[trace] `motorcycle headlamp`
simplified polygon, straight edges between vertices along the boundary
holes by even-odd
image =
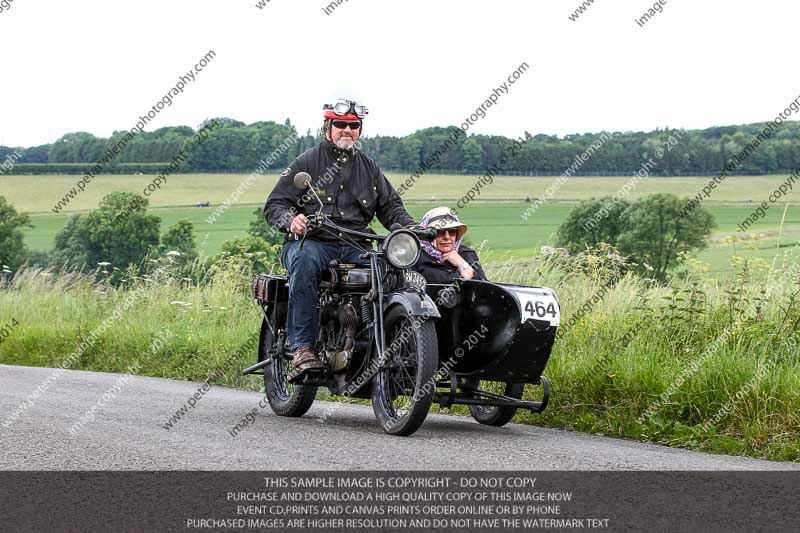
[[[383,243],[383,252],[388,262],[397,269],[407,269],[414,265],[417,261],[419,257],[421,248],[419,241],[411,232],[400,230],[391,234]]]

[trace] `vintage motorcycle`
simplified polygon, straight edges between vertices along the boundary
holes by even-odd
[[[501,426],[509,422],[519,407],[542,413],[549,401],[549,383],[542,374],[550,355],[560,318],[559,303],[552,289],[470,280],[448,285],[427,284],[422,275],[412,269],[421,252],[419,239],[432,240],[432,229],[394,227],[387,236],[341,228],[320,211],[308,217],[309,228],[331,232],[362,251],[363,265],[332,262],[320,282],[317,312],[320,325],[316,351],[327,367],[304,372],[297,381],[288,379],[294,365],[287,344],[286,325],[289,278],[278,275],[255,275],[252,295],[263,313],[257,363],[241,372],[245,375],[262,374],[270,408],[278,415],[300,417],[309,410],[321,385],[327,387],[333,396],[370,399],[376,417],[386,433],[405,436],[414,433],[423,423],[433,402],[445,407],[460,404],[467,405],[473,417],[482,424]],[[543,395],[540,401],[522,400],[525,384],[542,385]],[[312,190],[308,174],[298,173],[294,184]],[[374,243],[369,249],[353,239]]]

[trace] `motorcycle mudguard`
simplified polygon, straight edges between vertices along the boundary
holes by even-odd
[[[391,293],[384,300],[384,309],[388,308],[393,305],[397,304],[402,305],[411,316],[440,317],[440,314],[434,302],[428,295],[410,291]]]

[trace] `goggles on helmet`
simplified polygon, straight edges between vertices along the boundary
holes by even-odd
[[[361,105],[354,101],[341,99],[335,104],[326,104],[323,106],[325,118],[336,118],[352,116],[357,117],[357,119],[363,119],[369,111],[365,106]]]

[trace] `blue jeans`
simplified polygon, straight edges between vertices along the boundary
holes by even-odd
[[[317,307],[319,284],[324,270],[328,268],[331,260],[337,259],[341,263],[351,263],[362,264],[366,261],[358,257],[362,252],[348,245],[335,242],[322,242],[306,238],[302,251],[300,247],[301,241],[289,241],[284,244],[281,256],[283,264],[289,273],[289,299],[287,319],[287,342],[293,348],[315,345],[318,336]]]

